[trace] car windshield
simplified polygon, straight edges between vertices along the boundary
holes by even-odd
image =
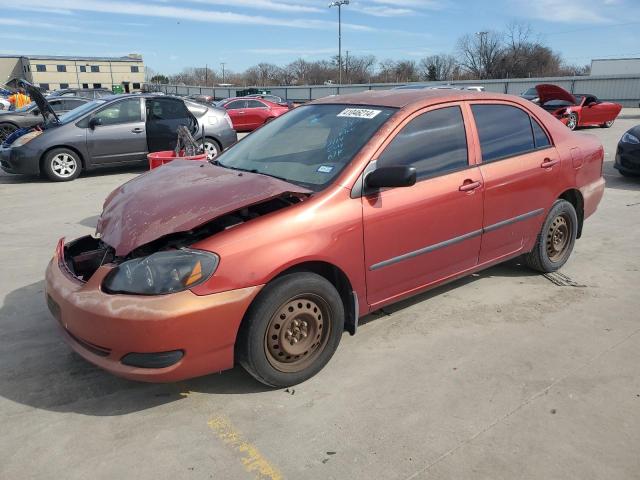
[[[395,112],[395,108],[323,104],[299,107],[265,125],[217,158],[217,163],[224,167],[254,172],[276,177],[313,190],[318,191],[330,184],[351,161],[373,135]]]
[[[522,94],[525,95],[533,95],[537,96],[537,91],[535,87],[533,87],[528,89]]]
[[[98,99],[86,103],[72,110],[65,114],[60,117],[60,123],[63,124],[69,123],[74,121],[101,105],[105,103],[105,100]]]

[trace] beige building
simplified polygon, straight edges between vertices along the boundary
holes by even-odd
[[[131,54],[125,57],[78,57],[56,56],[22,56],[0,55],[0,83],[5,83],[14,78],[21,78],[46,90],[53,90],[65,88],[106,88],[111,90],[114,85],[121,85],[126,92],[140,90],[144,81],[144,63],[141,55]]]

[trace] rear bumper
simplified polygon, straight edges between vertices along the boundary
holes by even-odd
[[[579,189],[582,195],[584,204],[584,217],[585,219],[592,215],[596,210],[604,194],[605,188],[605,182],[604,177],[601,177],[597,180],[584,186]]]
[[[234,346],[237,332],[245,312],[262,287],[256,286],[209,295],[199,296],[189,291],[159,296],[110,295],[100,291],[102,281],[111,268],[106,266],[100,267],[86,284],[75,279],[60,261],[58,252],[47,266],[45,286],[46,299],[53,316],[58,320],[64,337],[72,349],[88,361],[116,375],[130,379],[151,382],[172,382],[229,369],[234,365]],[[149,369],[131,365],[131,357],[137,358],[134,364],[140,365],[140,358],[148,360]],[[152,368],[158,364],[167,366]],[[179,355],[169,355],[179,351]]]
[[[6,173],[35,175],[40,173],[39,162],[39,156],[37,156],[36,152],[29,151],[29,149],[23,147],[13,148],[0,148],[0,166]]]

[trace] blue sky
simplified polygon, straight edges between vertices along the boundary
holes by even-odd
[[[141,52],[147,65],[157,71],[169,74],[188,66],[209,66],[219,70],[221,62],[226,62],[228,70],[240,71],[263,60],[281,65],[300,57],[312,60],[326,58],[337,53],[337,10],[327,8],[328,0],[42,0],[0,0],[0,53],[103,56],[116,56]],[[380,60],[387,58],[408,58],[417,60],[433,53],[452,53],[458,36],[482,30],[500,30],[511,20],[530,22],[542,41],[561,53],[568,62],[580,65],[589,63],[591,58],[640,56],[640,6],[637,0],[496,0],[490,1],[454,0],[351,0],[351,4],[343,9],[343,49],[356,55],[373,54]]]

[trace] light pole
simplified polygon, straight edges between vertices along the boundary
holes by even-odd
[[[482,79],[483,74],[482,76],[484,69],[485,71],[485,54],[484,41],[489,32],[487,31],[479,31],[481,32],[476,32],[476,35],[480,37],[480,58],[481,66],[480,75],[480,79]]]
[[[224,85],[225,81],[225,68],[226,62],[221,62],[222,72],[222,82]]]
[[[349,5],[349,0],[337,0],[332,2],[328,6],[329,8],[334,7],[338,7],[338,39],[339,47],[338,64],[339,76],[338,83],[342,85],[342,73],[341,40],[341,7],[344,5]]]

